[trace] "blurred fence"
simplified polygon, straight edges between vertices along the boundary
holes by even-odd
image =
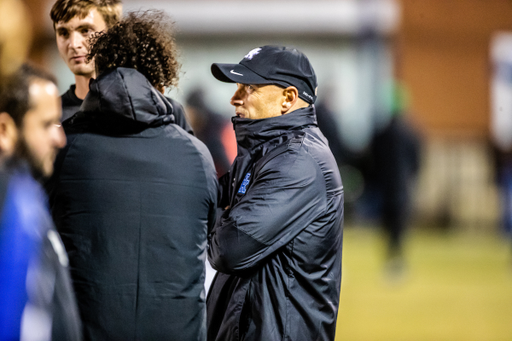
[[[486,139],[455,137],[432,137],[424,142],[423,159],[415,194],[415,219],[418,224],[423,225],[432,224],[443,227],[453,226],[457,228],[473,230],[495,230],[498,225],[500,207],[498,190],[496,185],[494,163],[489,143]]]

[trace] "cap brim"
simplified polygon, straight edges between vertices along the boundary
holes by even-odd
[[[211,67],[211,71],[214,77],[218,80],[224,82],[232,83],[249,84],[269,84],[273,82],[262,77],[252,71],[246,67],[240,64],[226,64],[214,63]]]

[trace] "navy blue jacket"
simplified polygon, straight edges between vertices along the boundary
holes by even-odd
[[[52,210],[57,227],[68,252],[72,277],[84,328],[85,340],[206,340],[206,311],[204,287],[206,248],[208,226],[214,222],[217,193],[217,180],[212,158],[204,144],[174,123],[174,106],[152,86],[143,75],[133,69],[119,68],[103,74],[90,84],[90,90],[79,112],[64,124],[69,143],[56,160],[56,177],[50,185]]]
[[[317,127],[314,107],[307,107],[281,116],[258,120],[233,118],[238,146],[238,154],[227,176],[221,180],[226,185],[220,206],[226,208],[209,236],[210,243],[208,253],[210,263],[218,271],[208,295],[208,341],[239,340],[273,341],[278,340],[334,340],[341,281],[342,231],[343,215],[343,187],[336,163],[325,138]]]

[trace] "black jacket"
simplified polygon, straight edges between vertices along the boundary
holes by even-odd
[[[220,207],[227,207],[210,234],[209,259],[213,267],[219,271],[208,294],[208,341],[241,340],[273,341],[278,340],[334,340],[341,281],[343,202],[343,188],[336,163],[324,137],[317,127],[314,107],[308,107],[282,116],[258,120],[233,118],[238,145],[238,155],[230,170],[227,190]]]
[[[134,69],[118,68],[100,76],[97,80],[91,82],[90,90],[78,114],[64,123],[69,143],[56,160],[56,177],[50,185],[52,210],[56,224],[69,255],[71,273],[87,340],[206,340],[206,312],[204,290],[205,263],[208,225],[214,222],[217,191],[217,181],[212,159],[205,145],[174,123],[173,105],[151,86],[144,76]]]

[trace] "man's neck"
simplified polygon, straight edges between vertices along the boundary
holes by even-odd
[[[89,82],[92,77],[93,76],[87,76],[75,75],[75,82],[76,86],[75,90],[75,94],[78,98],[83,100],[86,96],[89,91]]]

